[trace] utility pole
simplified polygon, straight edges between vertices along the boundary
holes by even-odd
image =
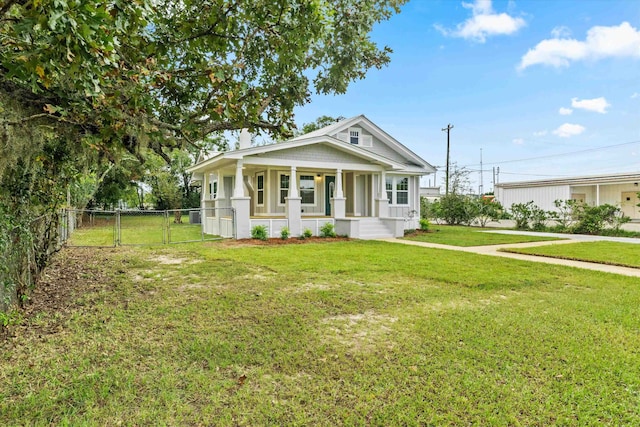
[[[480,148],[480,178],[479,195],[482,196],[483,194],[483,165],[482,152],[482,148]]]
[[[442,129],[442,131],[446,131],[447,133],[447,145],[446,166],[445,188],[445,195],[449,195],[449,167],[450,163],[449,159],[450,149],[450,131],[454,126],[450,124],[449,123],[447,127]]]

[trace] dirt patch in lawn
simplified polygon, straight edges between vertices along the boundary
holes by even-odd
[[[339,315],[326,318],[321,322],[328,326],[327,337],[355,351],[367,351],[373,348],[377,342],[385,338],[391,331],[390,325],[396,322],[398,319],[391,316],[377,314],[371,310],[363,313]]]
[[[9,341],[13,338],[21,335],[30,334],[37,337],[60,332],[65,321],[72,313],[84,308],[91,309],[90,301],[91,296],[112,288],[113,282],[110,274],[116,273],[121,274],[125,273],[126,265],[120,265],[120,261],[116,261],[113,256],[117,251],[120,255],[123,251],[110,248],[76,248],[66,247],[53,256],[49,264],[43,271],[22,310],[23,321],[19,324],[10,326],[5,334]]]

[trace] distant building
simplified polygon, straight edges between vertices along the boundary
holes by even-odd
[[[617,174],[564,178],[530,181],[501,183],[495,185],[495,196],[507,210],[512,204],[525,203],[532,201],[539,207],[546,210],[555,210],[554,200],[577,200],[593,206],[607,204],[619,206],[625,215],[633,219],[640,220],[640,212],[638,192],[640,192],[640,173],[621,173]]]
[[[438,200],[441,197],[440,188],[439,186],[435,187],[420,187],[419,191],[420,195],[420,197],[423,197],[430,201]]]

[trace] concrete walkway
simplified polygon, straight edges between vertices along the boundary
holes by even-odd
[[[621,238],[602,236],[573,235],[550,233],[524,232],[512,230],[493,230],[485,232],[508,234],[521,234],[541,236],[559,237],[567,240],[560,240],[494,245],[465,247],[415,241],[393,238],[380,240],[388,242],[431,248],[458,251],[535,262],[573,267],[616,274],[634,277],[640,277],[640,269],[581,261],[568,260],[548,257],[520,254],[505,252],[500,252],[500,249],[515,248],[521,248],[574,243],[588,241],[610,241],[640,244],[640,239],[628,238]]]

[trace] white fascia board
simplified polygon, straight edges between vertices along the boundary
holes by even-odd
[[[299,169],[303,168],[317,170],[337,170],[335,169],[375,172],[380,172],[386,169],[382,166],[357,163],[335,163],[329,164],[326,162],[305,161],[286,159],[276,159],[265,157],[246,157],[242,163],[246,166],[250,166],[254,165],[259,166],[271,166],[274,168],[289,168],[294,166]]]

